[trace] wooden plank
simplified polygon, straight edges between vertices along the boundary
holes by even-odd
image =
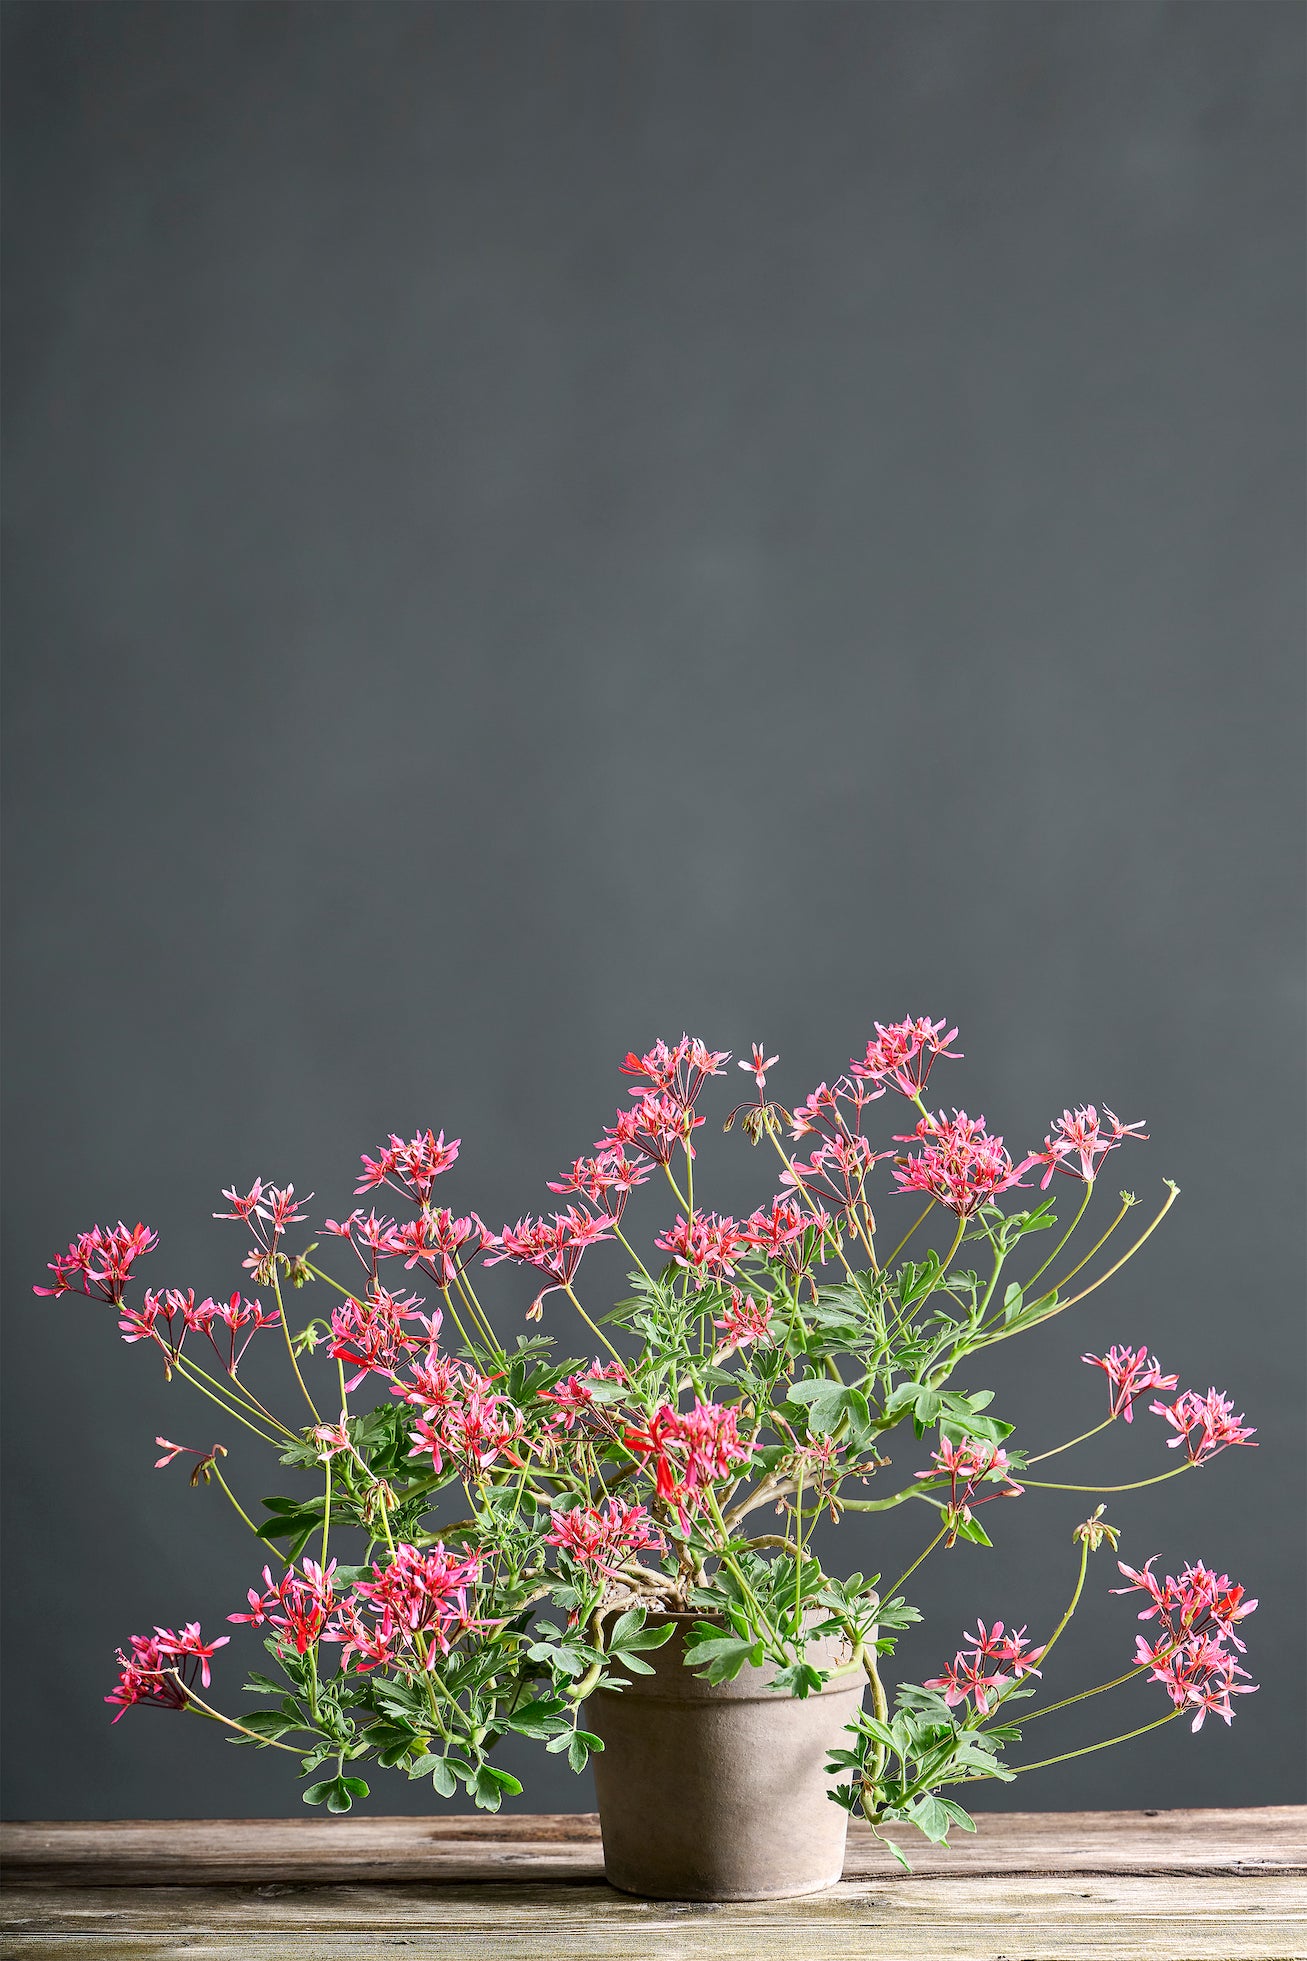
[[[251,1884],[508,1880],[582,1883],[603,1877],[598,1821],[592,1814],[475,1816],[447,1815],[428,1818],[384,1818],[14,1823],[0,1826],[0,1856],[9,1883],[116,1884],[204,1883]],[[993,1874],[1286,1875],[1307,1873],[1307,1806],[1278,1806],[1241,1809],[1065,1814],[994,1813],[980,1816],[976,1836],[958,1834],[953,1849],[913,1846],[914,1879],[901,1874],[864,1825],[852,1825],[845,1876],[912,1883],[920,1876],[958,1880]]]
[[[721,1907],[643,1902],[591,1885],[514,1884],[425,1887],[18,1888],[6,1899],[5,1957],[20,1961],[271,1961],[295,1948],[319,1961],[402,1955],[411,1961],[549,1961],[564,1956],[584,1961],[752,1961],[975,1961],[1303,1961],[1307,1916],[1303,1887],[1294,1880],[1209,1878],[1009,1878],[850,1883],[808,1900]]]

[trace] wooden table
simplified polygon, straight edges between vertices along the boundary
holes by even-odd
[[[267,1961],[293,1954],[307,1961],[386,1956],[398,1961],[600,1961],[767,1961],[1174,1961],[1305,1961],[1307,1944],[1307,1806],[1242,1810],[990,1815],[950,1854],[921,1847],[912,1876],[900,1874],[862,1826],[852,1828],[844,1881],[829,1893],[795,1901],[721,1906],[647,1902],[606,1887],[596,1818],[584,1815],[327,1820],[16,1824],[0,1827],[6,1881],[3,1954],[7,1961]]]

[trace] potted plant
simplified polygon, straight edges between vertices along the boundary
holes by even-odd
[[[839,1879],[848,1813],[860,1812],[891,1850],[914,1828],[936,1843],[973,1824],[957,1795],[1083,1752],[1013,1749],[1029,1722],[1142,1674],[1162,1686],[1163,1711],[1127,1735],[1186,1718],[1195,1731],[1249,1690],[1239,1626],[1257,1603],[1199,1562],[1170,1575],[1119,1565],[1146,1628],[1115,1680],[1061,1696],[1036,1686],[1081,1596],[1091,1553],[1118,1538],[1100,1503],[1077,1529],[1066,1612],[1048,1629],[981,1624],[933,1679],[889,1690],[884,1675],[899,1631],[920,1617],[903,1591],[922,1562],[964,1541],[989,1546],[981,1508],[1035,1489],[1090,1490],[1044,1473],[1079,1438],[1019,1452],[971,1361],[1092,1296],[1143,1245],[1176,1200],[1174,1185],[1139,1231],[1128,1192],[1102,1230],[1083,1224],[1106,1161],[1142,1129],[1089,1106],[1061,1114],[1039,1148],[1016,1160],[982,1119],[929,1107],[932,1069],[956,1058],[956,1030],[923,1018],[882,1027],[840,1078],[787,1109],[767,1092],[777,1058],[752,1049],[749,1098],[726,1117],[769,1162],[775,1195],[744,1220],[706,1209],[696,1148],[707,1090],[731,1059],[690,1038],[625,1057],[632,1093],[595,1146],[549,1186],[563,1209],[494,1231],[435,1197],[461,1146],[430,1131],[363,1157],[356,1207],[306,1241],[307,1199],[257,1179],[216,1214],[246,1229],[245,1281],[225,1298],[169,1287],[130,1292],[156,1235],[143,1225],[91,1228],[51,1262],[53,1299],[79,1292],[110,1307],[123,1334],[222,1414],[225,1436],[273,1449],[297,1488],[256,1503],[228,1448],[159,1442],[159,1467],[191,1459],[191,1483],[217,1488],[261,1542],[247,1602],[227,1617],[261,1639],[271,1666],[245,1685],[267,1704],[238,1717],[215,1707],[210,1662],[231,1636],[206,1638],[196,1622],[130,1637],[109,1704],[181,1710],[226,1725],[236,1743],[295,1755],[307,1803],[343,1813],[367,1793],[365,1761],[492,1810],[522,1786],[493,1760],[497,1743],[516,1733],[595,1771],[608,1874],[620,1888],[661,1897],[743,1898],[811,1891]],[[1176,1456],[1158,1478],[1187,1474],[1253,1434],[1223,1394],[1185,1390],[1142,1347],[1106,1346],[1083,1359],[1107,1377],[1106,1429],[1148,1397]],[[923,1550],[900,1577],[827,1572],[812,1548],[816,1522],[907,1505],[923,1514]],[[580,1317],[586,1353],[564,1359],[545,1332],[501,1333],[480,1298],[479,1268],[508,1261],[543,1279],[525,1318]],[[277,1415],[241,1374],[254,1339],[284,1342],[297,1411]],[[584,1304],[577,1272],[590,1246],[617,1241],[632,1265],[625,1300]],[[637,1251],[627,1207],[645,1185],[663,1192],[649,1258]],[[902,1229],[880,1227],[881,1194],[906,1211]],[[291,1314],[306,1290],[329,1299],[313,1318]]]

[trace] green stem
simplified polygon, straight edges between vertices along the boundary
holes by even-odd
[[[884,1262],[884,1268],[887,1269],[903,1250],[918,1228],[929,1215],[937,1201],[933,1197],[923,1212]]]
[[[1093,1192],[1093,1182],[1086,1182],[1084,1194],[1070,1226],[1059,1240],[1046,1260],[1035,1271],[1024,1284],[1023,1292],[1029,1294],[1035,1283],[1054,1262],[1073,1235],[1087,1207]]]
[[[215,1460],[210,1467],[234,1508],[255,1536],[259,1536],[258,1529],[235,1497]],[[291,1563],[279,1549],[272,1548],[288,1567]],[[265,1545],[269,1542],[262,1541]]]
[[[199,1374],[195,1373],[185,1357],[177,1356],[172,1359],[172,1366],[191,1386],[195,1387],[228,1416],[242,1424],[262,1441],[279,1448],[282,1440],[268,1434],[251,1421],[249,1417],[209,1387]]]
[[[278,1256],[274,1254],[272,1268],[272,1283],[280,1312],[279,1317],[283,1328],[287,1349],[295,1376],[316,1424],[320,1424],[322,1419],[304,1381],[295,1353],[277,1271],[276,1260]]]
[[[893,1598],[906,1581],[920,1566],[929,1554],[947,1534],[949,1527],[946,1523],[918,1557],[881,1597]]]
[[[1177,1717],[1186,1713],[1185,1708],[1179,1708],[1158,1719],[1130,1732],[1030,1764],[1010,1767],[1012,1774],[1018,1775],[1086,1755],[1145,1734],[1172,1721]]]
[[[325,1492],[322,1535],[321,1565],[325,1572],[328,1561],[328,1545],[331,1517],[332,1493],[332,1461],[329,1455],[325,1461]]]
[[[1022,1476],[1019,1482],[1030,1488],[1049,1489],[1093,1494],[1125,1492],[1143,1488],[1166,1481],[1195,1467],[1191,1462],[1185,1461],[1167,1472],[1152,1478],[1114,1486],[1095,1486],[1046,1482],[1026,1479]]]
[[[1090,1430],[1058,1446],[1027,1459],[1027,1464],[1035,1464],[1060,1454],[1099,1433],[1117,1420],[1115,1415],[1110,1415],[1104,1421]]]
[[[587,1313],[569,1283],[563,1282],[563,1289],[591,1331],[619,1364],[626,1370],[626,1364],[620,1354]]]
[[[259,1735],[237,1721],[212,1708],[194,1690],[184,1684],[176,1670],[168,1670],[186,1695],[188,1707],[193,1707],[205,1716],[239,1732],[259,1744],[282,1749],[298,1756],[303,1754],[301,1749]]]

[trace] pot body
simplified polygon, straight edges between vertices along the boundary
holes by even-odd
[[[746,1668],[732,1681],[713,1686],[683,1667],[685,1635],[700,1615],[672,1616],[677,1630],[663,1648],[643,1653],[656,1673],[632,1678],[621,1694],[600,1691],[588,1700],[588,1724],[606,1747],[592,1758],[608,1880],[622,1891],[660,1899],[739,1900],[787,1897],[822,1890],[840,1881],[849,1815],[825,1795],[836,1780],[825,1773],[824,1759],[860,1706],[866,1681],[861,1668],[850,1668],[847,1647],[833,1640],[813,1645],[808,1654],[817,1666],[835,1670],[825,1689],[802,1700],[770,1689],[775,1667]]]

